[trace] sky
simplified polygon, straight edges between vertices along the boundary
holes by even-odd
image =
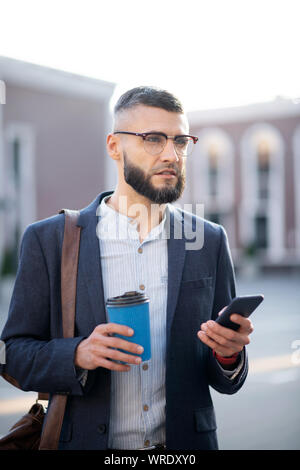
[[[165,88],[179,97],[187,111],[228,107],[273,100],[278,96],[299,100],[300,94],[300,63],[299,56],[300,34],[300,0],[206,0],[108,0],[0,0],[0,55],[117,83],[112,104],[122,92],[134,86],[149,85]]]

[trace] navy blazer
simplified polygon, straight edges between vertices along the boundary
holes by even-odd
[[[7,321],[1,336],[6,344],[6,365],[2,366],[3,371],[16,379],[24,390],[68,394],[67,406],[60,438],[60,449],[107,449],[110,408],[110,371],[100,367],[90,372],[84,389],[77,379],[74,364],[74,356],[77,344],[92,333],[97,324],[106,322],[105,304],[101,270],[99,241],[96,234],[97,218],[97,209],[102,198],[112,192],[100,193],[91,204],[80,211],[78,225],[82,227],[79,257],[77,288],[75,338],[62,338],[60,273],[62,244],[64,229],[64,213],[30,224],[24,233],[21,245],[19,265]],[[217,449],[216,422],[209,386],[222,393],[232,394],[238,391],[246,379],[248,368],[246,349],[244,365],[233,381],[224,375],[210,349],[199,340],[197,333],[202,322],[216,318],[219,312],[235,295],[235,283],[233,267],[226,234],[223,227],[176,208],[170,212],[170,236],[168,243],[167,351],[166,356],[166,445],[168,449]],[[180,238],[175,235],[178,228],[189,227],[194,230],[197,219],[204,231],[204,246],[197,250],[187,250],[185,236]]]

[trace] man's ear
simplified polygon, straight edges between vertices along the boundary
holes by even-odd
[[[110,157],[115,160],[121,160],[121,156],[122,152],[120,137],[114,134],[109,134],[107,137],[106,143],[107,151]]]

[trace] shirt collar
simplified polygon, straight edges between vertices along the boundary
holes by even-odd
[[[99,210],[98,214],[107,226],[107,230],[109,231],[110,227],[115,229],[117,228],[122,237],[129,238],[134,238],[139,239],[138,233],[136,229],[136,224],[133,219],[117,211],[107,204],[106,202],[112,195],[108,195],[103,198],[100,204]],[[148,234],[146,238],[143,243],[147,241],[159,238],[165,229],[167,214],[170,210],[169,204],[166,204],[166,207],[162,221],[151,230]],[[127,233],[128,237],[125,237]]]

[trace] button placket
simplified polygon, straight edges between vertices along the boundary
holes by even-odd
[[[144,277],[143,269],[144,257],[139,256],[143,253],[144,249],[143,244],[140,244],[137,250],[138,256],[137,260],[139,268],[138,267],[139,280],[140,278],[139,290],[144,291],[145,291],[145,285],[143,281]]]
[[[141,402],[143,418],[144,423],[145,427],[145,432],[144,437],[145,443],[148,442],[148,444],[145,444],[145,448],[149,446],[151,441],[151,435],[150,431],[151,427],[151,388],[150,386],[151,378],[149,374],[149,365],[146,361],[140,365],[141,397]]]
[[[120,294],[126,290],[138,290],[139,285],[143,285],[145,289],[139,292],[151,295],[152,301],[150,306],[151,310],[154,303],[153,312],[157,314],[157,309],[156,305],[158,296],[154,295],[157,291],[163,298],[162,291],[162,284],[160,281],[160,274],[166,272],[160,268],[164,263],[166,250],[164,246],[160,248],[160,242],[156,240],[145,240],[141,243],[137,236],[137,231],[132,225],[129,231],[132,236],[128,236],[125,230],[120,233],[126,241],[124,242],[120,238],[120,249],[117,245],[118,253],[122,255],[121,245],[126,244],[126,271],[128,274],[122,281],[122,286]],[[137,447],[148,447],[158,442],[163,442],[162,438],[156,439],[157,433],[152,434],[151,428],[157,420],[157,416],[160,411],[161,405],[159,408],[153,398],[153,388],[160,379],[153,378],[152,369],[152,364],[156,365],[158,351],[154,350],[152,359],[148,361],[131,368],[135,372],[134,377],[130,377],[129,385],[134,384],[133,393],[137,390],[136,386],[140,388],[139,399],[136,403],[134,412],[141,421],[141,432],[138,438],[138,443]],[[125,273],[125,266],[120,266],[118,270],[112,269],[115,279],[120,271]],[[112,432],[116,431],[116,436],[120,426],[117,419],[112,427]],[[114,410],[118,410],[120,400],[113,402]],[[150,324],[151,330],[155,335],[157,330],[156,325]],[[150,271],[146,268],[155,261],[155,266]],[[143,410],[144,404],[149,407],[148,411]],[[111,245],[107,243],[109,251],[113,251]],[[127,445],[128,436],[124,436],[124,441]],[[159,325],[163,322],[159,316]],[[158,252],[154,245],[158,244]],[[99,432],[105,430],[100,427]],[[165,311],[165,306],[160,311]],[[111,268],[107,261],[106,265]],[[164,344],[164,340],[159,344]]]
[[[130,240],[136,240],[138,243],[139,241],[139,234],[137,230],[137,222],[133,219],[131,219],[127,225],[127,232]]]
[[[140,405],[143,418],[144,428],[144,445],[147,447],[152,445],[152,438],[151,427],[153,424],[153,411],[151,405],[152,398],[151,394],[153,378],[151,376],[151,361],[139,364],[141,391],[141,400]],[[149,256],[151,252],[149,244],[145,240],[136,247],[136,253],[135,257],[138,268],[137,272],[138,276],[139,288],[141,292],[146,292],[149,281],[149,273],[147,270],[147,262],[149,262]],[[142,249],[142,254],[140,249]]]

